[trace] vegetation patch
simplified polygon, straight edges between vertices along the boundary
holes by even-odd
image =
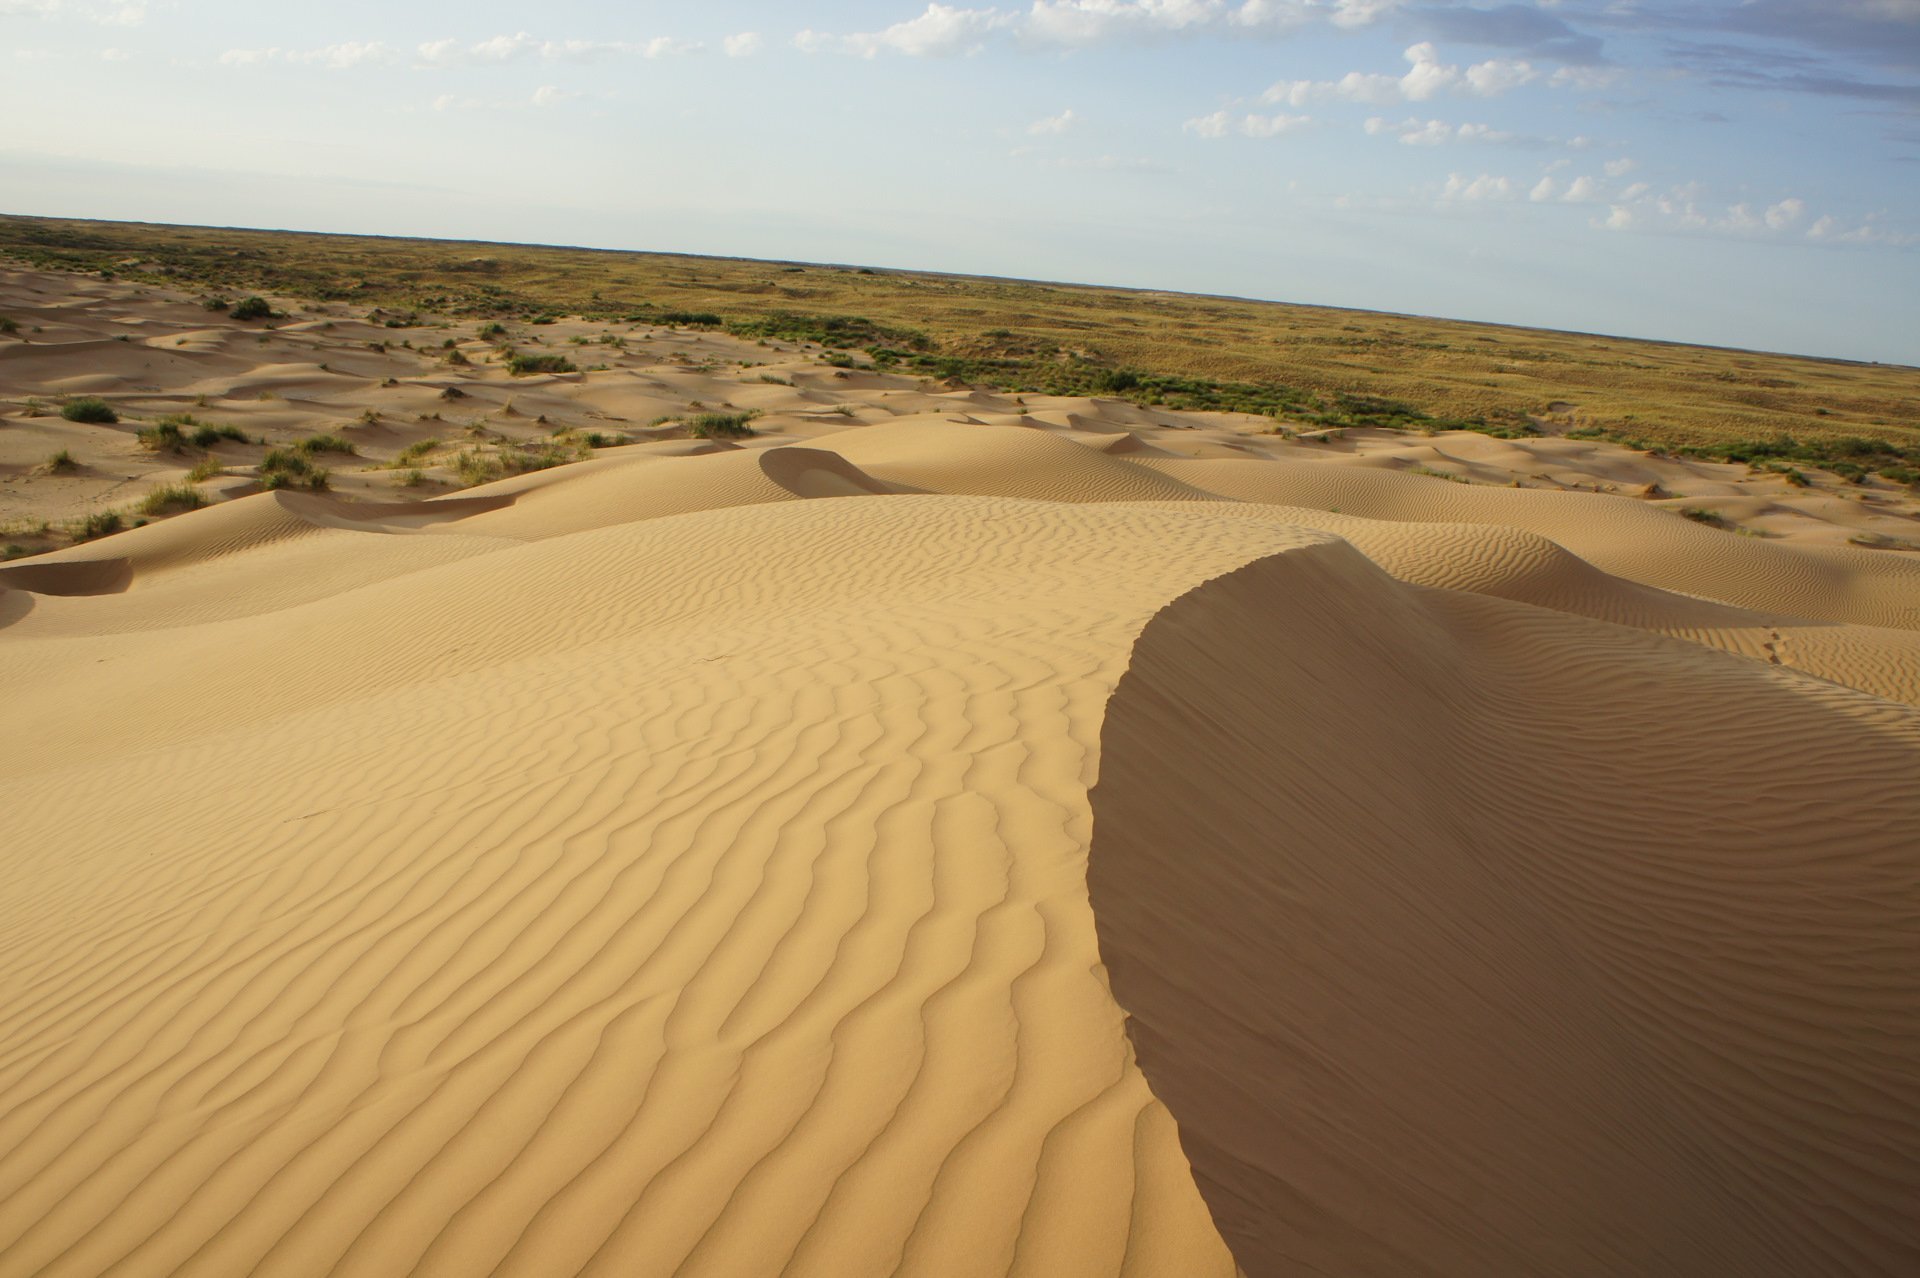
[[[577,367],[562,354],[528,354],[516,352],[508,357],[507,364],[509,374],[518,377],[540,374],[564,374],[578,371]]]
[[[66,420],[78,423],[95,424],[116,424],[120,417],[110,404],[98,397],[82,396],[68,401],[61,406],[60,415]]]
[[[749,424],[758,413],[749,411],[731,414],[714,412],[702,413],[686,420],[685,425],[690,435],[695,438],[714,439],[730,439],[748,437],[757,433]]]
[[[155,517],[198,508],[207,504],[207,497],[190,482],[168,485],[152,490],[139,502],[138,509],[141,514]]]
[[[268,490],[295,489],[317,492],[325,491],[329,486],[329,472],[312,464],[307,455],[293,449],[276,448],[267,452],[260,465],[260,478],[262,486]]]
[[[357,450],[351,442],[337,435],[331,434],[318,434],[299,441],[294,447],[299,453],[309,458],[325,453],[332,453],[350,456],[357,455]]]

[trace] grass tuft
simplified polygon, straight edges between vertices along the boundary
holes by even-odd
[[[92,424],[115,424],[120,420],[117,412],[104,400],[97,397],[85,396],[67,401],[61,406],[60,417],[72,422]]]
[[[750,411],[732,414],[715,412],[701,413],[687,420],[686,425],[691,437],[709,439],[727,439],[748,437],[757,433],[749,424],[758,413]]]

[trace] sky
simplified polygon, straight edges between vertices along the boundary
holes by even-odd
[[[1043,0],[997,4],[911,0],[546,1],[0,0],[0,69],[9,99],[0,133],[0,212],[561,244],[829,262],[1182,290],[1920,365],[1920,0]]]

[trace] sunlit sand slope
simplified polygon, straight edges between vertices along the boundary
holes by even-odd
[[[1605,499],[1462,487],[1383,471],[1257,458],[1175,464],[1080,400],[1066,423],[917,414],[776,447],[630,450],[412,505],[266,492],[0,568],[0,1274],[1219,1275],[1291,1272],[1900,1272],[1913,1258],[1916,865],[1920,571],[1895,560],[1742,539]]]
[[[787,502],[629,524],[437,563],[433,536],[394,537],[426,566],[267,614],[145,631],[13,641],[10,721],[46,742],[8,767],[0,1028],[0,1272],[487,1273],[1231,1273],[1162,1111],[1146,1092],[1101,979],[1084,886],[1087,806],[1102,707],[1147,616],[1199,580],[1318,537],[1258,522],[969,498],[913,497]],[[137,612],[147,594],[39,601]]]

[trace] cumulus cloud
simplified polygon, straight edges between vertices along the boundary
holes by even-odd
[[[759,51],[763,46],[763,39],[759,33],[749,31],[726,36],[722,43],[726,56],[735,58],[751,56]]]
[[[1409,118],[1396,124],[1382,117],[1371,117],[1364,123],[1364,130],[1371,135],[1396,137],[1402,144],[1414,146],[1435,146],[1458,142],[1473,143],[1504,143],[1518,140],[1517,135],[1477,123],[1452,124],[1436,119],[1424,120]]]
[[[1776,230],[1786,230],[1798,223],[1805,215],[1806,207],[1805,202],[1797,197],[1790,197],[1771,206],[1765,211],[1763,218],[1769,229]]]
[[[1621,177],[1632,171],[1636,166],[1636,161],[1628,157],[1620,157],[1606,162],[1603,166],[1606,176],[1613,178]]]
[[[1560,197],[1562,201],[1570,203],[1591,203],[1598,200],[1601,190],[1598,180],[1591,176],[1582,175],[1573,179]]]
[[[588,61],[610,56],[666,57],[699,51],[700,43],[661,36],[641,41],[605,41],[578,39],[542,39],[523,31],[509,35],[503,34],[470,43],[451,38],[421,43],[415,48],[415,64],[420,67],[437,68],[473,64],[501,64],[525,59],[545,61]]]
[[[1484,173],[1471,179],[1460,173],[1450,173],[1441,191],[1441,201],[1446,202],[1484,202],[1509,200],[1515,195],[1515,185],[1509,178]]]
[[[276,47],[245,49],[228,49],[218,56],[218,63],[233,66],[247,66],[276,61],[324,66],[329,69],[342,70],[366,65],[393,62],[397,57],[397,51],[382,42],[348,42],[307,50],[286,50]]]
[[[1883,215],[1870,215],[1851,224],[1831,212],[1814,216],[1805,199],[1793,195],[1762,206],[1744,201],[1722,205],[1709,203],[1703,183],[1687,182],[1656,194],[1648,183],[1636,183],[1607,201],[1608,212],[1591,220],[1594,227],[1606,230],[1708,235],[1765,242],[1904,247],[1920,246],[1920,236],[1888,226]]]
[[[974,7],[930,2],[921,14],[876,31],[836,34],[807,29],[795,36],[794,45],[806,52],[836,52],[871,58],[886,54],[913,56],[948,56],[976,52],[995,37],[1038,48],[1074,49],[1123,40],[1148,40],[1197,35],[1280,35],[1323,21],[1342,28],[1367,27],[1407,7],[1407,0],[1033,0],[1029,7]]]
[[[1238,115],[1222,110],[1209,115],[1188,120],[1183,127],[1186,131],[1208,139],[1219,139],[1235,134],[1251,138],[1270,138],[1300,131],[1312,125],[1311,116],[1281,113],[1270,115],[1252,113]]]
[[[1539,78],[1539,73],[1527,63],[1495,59],[1465,68],[1442,62],[1434,44],[1423,42],[1408,47],[1403,54],[1410,68],[1401,76],[1353,71],[1336,80],[1282,80],[1270,86],[1260,97],[1269,104],[1285,103],[1296,108],[1318,101],[1338,100],[1376,104],[1426,101],[1451,90],[1486,97],[1497,96]]]
[[[1079,121],[1079,117],[1069,108],[1055,115],[1040,119],[1029,124],[1026,131],[1032,135],[1060,135],[1065,133]]]
[[[995,9],[967,9],[932,2],[922,14],[875,32],[834,35],[803,29],[792,41],[803,52],[843,52],[871,59],[885,52],[914,56],[949,56],[980,51],[988,35],[1015,24],[1018,17]]]

